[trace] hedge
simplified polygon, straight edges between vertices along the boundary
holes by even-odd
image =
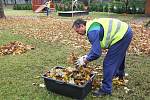
[[[14,5],[13,9],[16,10],[32,10],[32,5],[30,4],[17,4],[15,5]]]

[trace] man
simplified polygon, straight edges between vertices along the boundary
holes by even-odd
[[[125,63],[125,57],[127,49],[128,48],[132,38],[132,31],[129,25],[117,19],[107,18],[98,18],[100,19],[96,19],[89,21],[85,21],[82,19],[76,19],[78,20],[74,21],[73,26],[72,26],[77,33],[81,35],[87,35],[88,39],[92,46],[90,51],[87,55],[83,56],[77,60],[76,64],[79,66],[82,66],[87,64],[87,63],[97,59],[101,56],[101,49],[108,49],[108,51],[104,59],[103,64],[103,76],[102,87],[97,91],[93,92],[93,95],[96,96],[111,95],[112,91],[112,81],[113,77],[119,77],[119,79],[123,79],[125,72],[124,73]]]

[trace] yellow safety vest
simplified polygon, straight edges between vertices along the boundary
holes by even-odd
[[[119,21],[121,20],[110,18],[98,18],[100,19],[95,19],[91,21],[87,21],[86,26],[86,34],[88,33],[88,29],[89,30],[91,25],[95,22],[96,22],[102,25],[104,29],[104,34],[103,39],[101,42],[100,40],[101,48],[109,48],[109,47],[117,42],[122,39],[124,35],[127,31],[128,27],[128,24],[124,22]]]

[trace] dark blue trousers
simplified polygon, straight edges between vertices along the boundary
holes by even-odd
[[[132,39],[132,31],[130,27],[129,27],[123,38],[119,41],[110,47],[107,53],[105,59],[104,57],[103,66],[103,78],[101,90],[105,92],[110,93],[112,92],[112,80],[114,76],[123,77],[125,73],[124,71],[125,67],[125,59],[127,48],[128,48],[130,43]]]

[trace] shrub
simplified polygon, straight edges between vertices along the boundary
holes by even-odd
[[[113,2],[113,8],[112,12],[117,13],[125,13],[126,11],[126,7],[125,3],[121,2]]]
[[[108,3],[102,3],[103,7],[103,12],[108,12]]]
[[[140,14],[144,14],[145,10],[145,3],[141,2],[142,3],[135,3],[135,13]]]
[[[135,8],[134,4],[131,4],[127,6],[127,13],[132,14],[136,13],[135,12]]]
[[[30,4],[17,4],[13,6],[13,9],[16,10],[32,10],[32,5]]]
[[[133,0],[131,1],[130,1],[127,7],[127,12],[131,14],[135,14],[135,13],[139,14],[143,14],[145,10],[145,2],[146,4],[145,0],[141,0],[143,1],[139,0],[137,1]]]
[[[97,5],[96,7],[96,3],[91,3],[89,6],[89,10],[92,11],[96,11]]]

